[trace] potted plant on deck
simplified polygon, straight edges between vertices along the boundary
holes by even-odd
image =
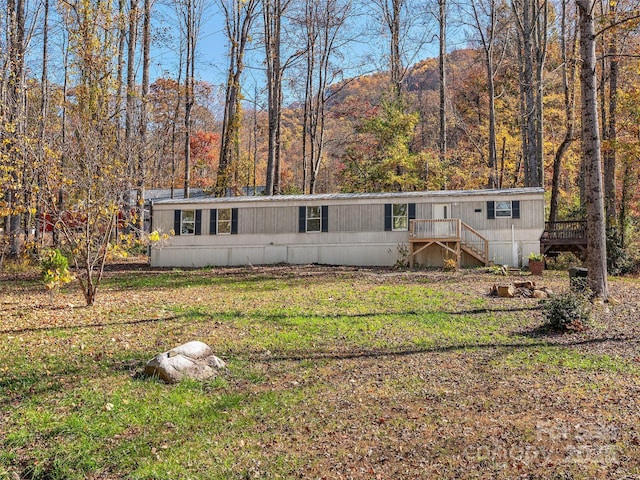
[[[543,269],[544,271],[544,266],[545,262],[544,255],[540,253],[533,253],[533,252],[529,254],[528,260],[528,264],[529,270],[532,275],[542,275]]]

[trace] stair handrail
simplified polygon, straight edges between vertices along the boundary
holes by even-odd
[[[461,231],[461,238],[463,243],[469,246],[476,251],[482,255],[485,261],[488,261],[489,257],[489,253],[488,240],[470,226],[460,220],[459,219]],[[474,247],[479,244],[479,248]]]

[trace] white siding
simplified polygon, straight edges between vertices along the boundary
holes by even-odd
[[[433,204],[448,204],[451,218],[459,218],[489,240],[490,259],[496,263],[517,266],[525,265],[530,252],[539,252],[539,239],[544,227],[544,201],[542,189],[521,189],[516,191],[438,192],[341,196],[239,197],[224,199],[204,199],[158,202],[153,208],[153,228],[166,233],[174,228],[174,211],[181,209],[202,209],[202,235],[182,235],[172,237],[164,248],[152,251],[151,262],[157,266],[194,266],[288,263],[299,264],[313,263],[355,265],[394,265],[399,259],[399,246],[408,244],[408,232],[384,232],[384,204],[411,203],[416,205],[416,219],[428,219],[433,217]],[[299,207],[309,205],[328,205],[328,233],[299,233]],[[238,208],[238,235],[209,235],[209,213],[212,208]],[[487,201],[504,200],[520,200],[520,218],[487,219]],[[441,251],[432,249],[424,253],[424,261],[436,265],[443,260]]]

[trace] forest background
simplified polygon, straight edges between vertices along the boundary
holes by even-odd
[[[549,220],[583,218],[587,194],[581,118],[579,34],[580,6],[595,26],[598,127],[601,139],[603,191],[611,273],[634,268],[628,256],[637,231],[640,124],[638,1],[503,0],[456,1],[448,0],[216,0],[4,0],[0,23],[6,34],[0,41],[1,133],[0,175],[4,196],[0,201],[4,252],[15,255],[25,245],[17,240],[32,232],[35,243],[42,241],[47,224],[76,251],[86,249],[85,259],[108,248],[86,231],[79,237],[77,223],[89,225],[102,234],[124,210],[142,230],[144,189],[167,188],[174,195],[190,196],[195,187],[219,195],[499,188],[540,185],[547,191]]]

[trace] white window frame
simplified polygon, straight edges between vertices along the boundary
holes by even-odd
[[[306,233],[320,233],[322,230],[322,206],[318,205],[319,206],[306,206]],[[316,226],[316,222],[317,224],[317,229]]]
[[[409,207],[408,202],[404,204],[392,204],[392,231],[408,231],[409,218]]]
[[[233,213],[231,208],[223,208],[217,210],[217,220],[216,224],[217,234],[225,235],[228,234],[230,235],[232,232],[232,223]],[[224,214],[228,215],[228,218],[222,218],[226,215]]]
[[[512,201],[494,201],[494,218],[511,218],[513,213]]]
[[[180,233],[182,235],[195,235],[196,213],[196,209],[190,210],[181,210]],[[190,216],[192,218],[187,218]]]

